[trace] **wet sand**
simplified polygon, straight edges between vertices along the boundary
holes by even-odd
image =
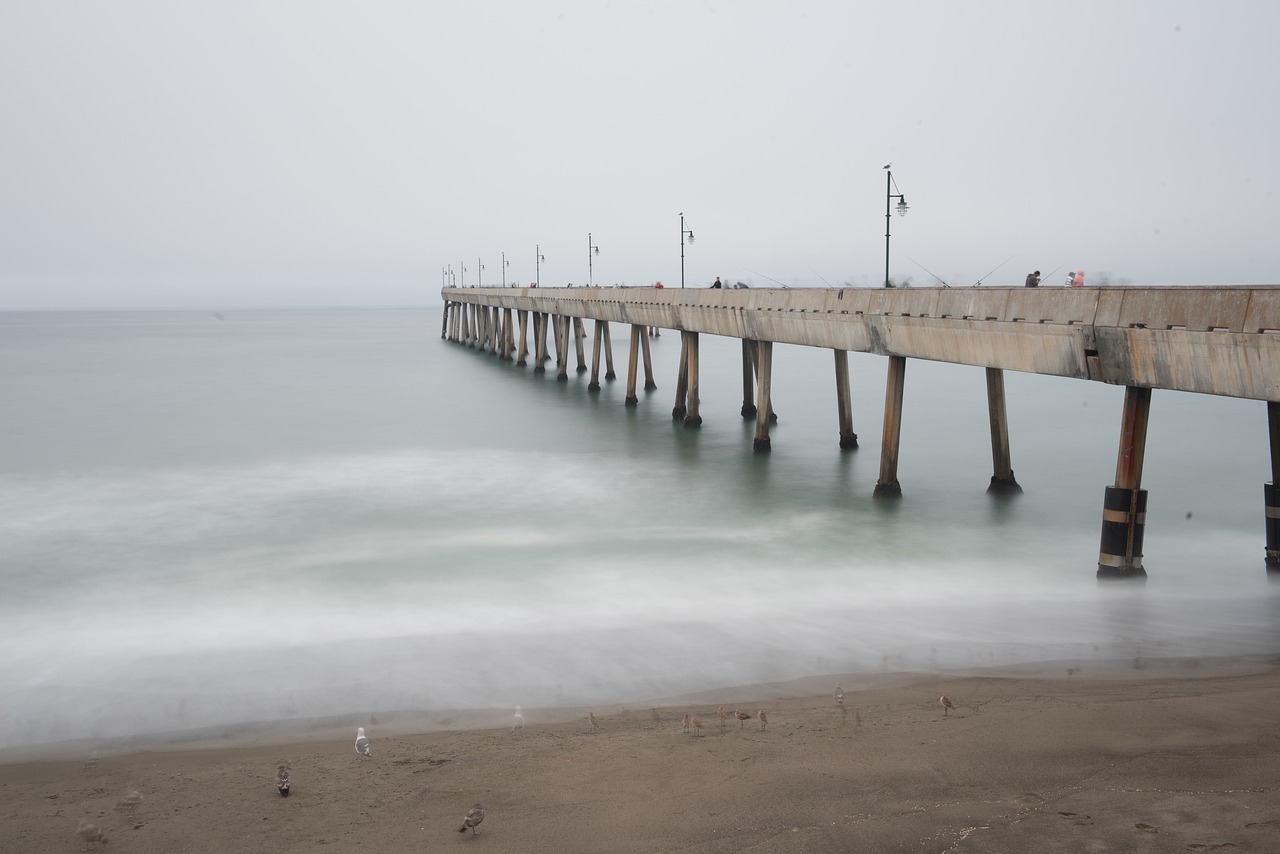
[[[75,831],[82,818],[100,825],[113,852],[420,852],[480,850],[510,852],[891,852],[1278,851],[1280,842],[1280,668],[1260,662],[1184,662],[1125,673],[839,678],[717,692],[660,708],[656,724],[650,708],[524,709],[525,727],[513,730],[510,712],[352,719],[350,726],[286,737],[272,730],[205,744],[0,765],[0,851],[36,854],[85,850]],[[457,832],[465,810],[477,801],[487,809],[478,835]],[[355,754],[355,725],[365,726],[373,742],[372,760]],[[287,800],[275,791],[276,767],[287,760],[293,785]],[[701,717],[703,734],[685,733],[680,720],[686,710]],[[132,811],[120,801],[136,789],[144,798]],[[945,716],[937,697],[945,692],[956,706]],[[831,696],[837,679],[846,690],[842,707]],[[753,714],[744,724],[732,718],[735,707]],[[754,715],[763,707],[770,721],[764,729]],[[719,704],[730,713],[724,726],[716,717]]]

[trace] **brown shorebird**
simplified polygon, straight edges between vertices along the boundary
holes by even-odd
[[[95,843],[107,844],[110,840],[97,825],[87,820],[82,820],[77,829],[77,835],[86,842],[91,849]]]
[[[682,723],[682,727],[684,732],[688,732],[690,728],[691,724],[691,715],[686,712],[683,716]]]
[[[592,731],[593,732],[597,731],[599,727],[598,721],[593,712],[589,712],[589,719]]]
[[[485,816],[485,812],[481,804],[476,803],[465,814],[462,824],[458,829],[458,833],[464,833],[469,827],[472,831],[473,835],[477,835],[476,826],[482,822]]]
[[[948,710],[954,708],[952,701],[944,694],[939,697],[939,702],[944,709],[944,717],[947,716]]]
[[[746,720],[750,719],[751,715],[738,709],[734,713],[735,718],[739,720],[741,729],[743,727]]]
[[[768,718],[766,712],[763,710],[759,710],[757,716],[761,726],[761,730],[764,730],[768,723]]]
[[[694,730],[694,736],[701,736],[702,734],[703,723],[699,717],[695,716],[691,716],[690,723]]]
[[[290,792],[290,776],[288,764],[279,765],[276,776],[276,783],[278,791],[282,797],[288,797]]]
[[[721,705],[717,710],[717,714],[719,721],[720,726],[724,728],[727,717],[727,713]]]

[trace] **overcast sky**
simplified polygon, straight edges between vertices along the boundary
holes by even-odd
[[[370,2],[84,2],[5,0],[0,15],[0,308],[436,304],[446,267],[459,282],[501,283],[535,278],[535,246],[542,248],[542,284],[587,283],[589,233],[599,248],[592,271],[596,283],[680,284],[680,212],[697,239],[685,249],[686,283],[704,288],[717,275],[762,286],[878,285],[884,277],[886,162],[911,210],[892,222],[892,276],[919,285],[950,283],[1018,284],[1034,268],[1058,285],[1071,267],[1140,284],[1280,283],[1280,161],[1277,150],[1280,2],[1147,2],[674,2],[374,0]]]

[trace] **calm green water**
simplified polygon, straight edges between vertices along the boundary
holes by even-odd
[[[850,354],[858,451],[838,451],[831,353],[803,348],[775,348],[773,453],[751,453],[752,423],[742,421],[739,342],[702,336],[700,431],[670,421],[679,336],[672,331],[653,341],[658,388],[627,409],[623,379],[590,394],[583,374],[562,382],[440,340],[440,309],[392,310],[0,313],[0,745],[125,735],[260,720],[407,709],[630,702],[695,690],[832,673],[953,669],[1042,661],[1096,662],[1170,656],[1267,655],[1280,652],[1280,594],[1264,575],[1262,483],[1270,477],[1264,403],[1155,392],[1143,484],[1150,492],[1145,555],[1150,581],[1140,590],[1095,584],[1103,488],[1113,480],[1123,389],[1016,373],[1005,375],[1014,466],[1026,494],[1011,500],[985,495],[992,467],[982,369],[909,362],[897,501],[875,501],[886,361]],[[625,348],[614,353],[625,378]]]

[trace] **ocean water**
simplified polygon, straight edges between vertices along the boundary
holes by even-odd
[[[391,711],[639,703],[677,694],[827,674],[945,671],[1062,661],[1084,670],[1105,663],[1280,653],[1280,589],[1265,576],[1262,485],[1270,477],[1265,403],[1168,392],[1153,393],[1144,479],[1149,495],[1143,586],[1095,582],[1104,486],[1113,483],[1123,389],[1012,372],[1005,375],[1014,470],[1025,494],[998,498],[984,492],[992,471],[983,369],[909,361],[899,473],[901,500],[875,500],[886,360],[850,354],[857,451],[839,451],[831,354],[820,349],[775,347],[773,453],[752,453],[753,422],[741,420],[740,343],[702,336],[700,430],[671,421],[679,334],[652,339],[658,389],[625,408],[625,329],[614,329],[618,379],[593,394],[571,364],[568,382],[441,340],[439,309],[0,313],[0,748],[267,721]]]

